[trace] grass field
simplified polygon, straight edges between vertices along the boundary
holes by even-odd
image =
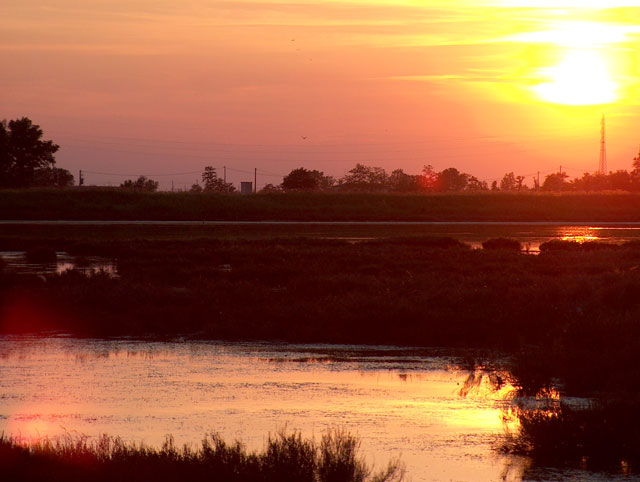
[[[149,193],[103,188],[77,188],[62,190],[5,190],[0,192],[0,219],[175,220],[247,220],[256,221],[281,220],[304,221],[501,221],[640,221],[640,194],[622,193],[566,193],[562,194],[520,193],[406,194],[331,193],[292,193],[260,194],[247,196],[158,192]]]

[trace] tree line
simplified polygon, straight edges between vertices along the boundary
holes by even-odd
[[[473,191],[488,190],[487,183],[457,169],[452,167],[439,172],[429,165],[424,166],[421,174],[415,175],[406,173],[401,169],[395,169],[389,175],[383,168],[368,166],[359,163],[343,177],[339,179],[324,175],[321,171],[298,168],[291,171],[279,186],[269,185],[262,189],[267,192],[284,191],[324,191],[329,190],[355,192],[428,192]]]
[[[604,191],[611,190],[640,191],[640,153],[633,159],[633,167],[632,171],[620,170],[606,174],[584,173],[582,177],[569,181],[566,173],[561,171],[547,174],[542,182],[536,177],[532,178],[531,188],[527,183],[525,177],[511,172],[505,173],[500,181],[493,181],[490,185],[485,181],[451,167],[438,172],[430,165],[424,166],[421,173],[416,175],[406,173],[401,169],[394,170],[389,174],[382,168],[358,164],[342,178],[337,180],[319,171],[302,168],[294,169],[285,177],[280,185],[267,185],[262,191],[270,192],[287,191],[313,191],[392,192],[409,193],[428,192],[501,191],[505,192],[530,191],[544,191],[548,192],[567,191]]]
[[[640,191],[640,151],[633,161],[631,171],[619,170],[605,174],[584,173],[582,177],[569,181],[566,173],[560,171],[546,175],[542,183],[538,178],[533,178],[531,188],[526,184],[525,177],[509,172],[505,174],[500,181],[487,182],[451,167],[438,172],[430,165],[425,165],[420,174],[409,174],[398,168],[388,173],[385,169],[359,163],[341,178],[336,179],[321,172],[300,167],[289,172],[279,185],[268,184],[259,192],[316,191],[425,193],[477,191],[600,191],[611,190]],[[74,185],[74,177],[68,170],[55,167],[55,154],[60,147],[51,140],[42,140],[43,131],[27,117],[0,122],[0,188],[49,187],[65,187]],[[193,184],[189,192],[232,193],[236,191],[234,185],[219,177],[214,167],[206,166],[201,175],[202,183]],[[137,179],[124,180],[120,188],[152,192],[158,190],[159,182],[140,175]]]

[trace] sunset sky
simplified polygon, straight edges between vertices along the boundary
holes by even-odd
[[[229,181],[253,180],[253,167],[259,168],[258,186],[282,181],[280,175],[302,165],[340,178],[358,162],[417,174],[426,163],[440,170],[452,166],[490,182],[510,171],[527,176],[527,185],[537,171],[557,170],[561,164],[572,177],[598,168],[600,115],[607,115],[608,170],[629,169],[640,144],[640,1],[394,0],[273,1],[159,0],[24,0],[0,3],[0,118],[29,117],[43,128],[46,136],[61,145],[57,164],[76,173],[83,168],[87,184],[118,184],[128,177],[147,174],[162,182],[161,188],[191,186],[204,166],[227,167]]]

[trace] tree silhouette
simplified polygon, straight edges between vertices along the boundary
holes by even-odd
[[[468,175],[467,181],[467,185],[465,186],[465,190],[472,191],[484,191],[488,190],[488,186],[486,181],[482,181],[474,176]]]
[[[74,176],[66,169],[54,167],[48,167],[39,169],[34,172],[34,180],[33,185],[45,187],[47,186],[64,188],[66,187],[73,186],[74,182]]]
[[[542,191],[561,191],[566,189],[567,185],[565,181],[569,176],[565,173],[553,173],[546,176],[542,186]]]
[[[505,174],[500,182],[500,190],[505,191],[511,191],[516,190],[517,185],[516,178],[513,172],[508,172],[510,173]]]
[[[0,187],[27,187],[35,185],[36,172],[41,169],[52,168],[55,163],[54,155],[60,147],[49,140],[42,140],[43,132],[38,125],[33,124],[29,118],[24,117],[19,119],[0,122]]]
[[[159,186],[159,182],[149,179],[145,176],[139,176],[137,180],[127,180],[122,183],[120,187],[129,189],[133,189],[143,191],[153,192],[157,190]]]
[[[206,166],[202,174],[203,187],[203,191],[207,192],[224,193],[231,193],[235,191],[235,187],[230,183],[225,182],[225,181],[217,176],[216,169],[211,166]]]
[[[456,168],[448,168],[439,173],[439,190],[444,192],[451,191],[461,191],[465,189],[469,181],[469,175],[464,173],[459,172]]]
[[[421,177],[416,175],[411,175],[406,173],[401,169],[394,169],[388,179],[388,185],[390,190],[394,192],[412,192],[419,191],[421,187]]]
[[[634,177],[640,177],[640,148],[639,151],[637,155],[633,158],[632,166],[633,166],[631,173]]]
[[[437,173],[432,165],[423,165],[422,173],[419,177],[419,182],[422,189],[428,191],[436,191],[438,188],[438,182],[439,174]]]
[[[359,163],[352,169],[351,169],[345,177],[341,179],[341,185],[345,190],[358,191],[384,191],[387,187],[388,177],[384,169],[379,167],[369,167]]]
[[[330,188],[334,183],[333,178],[324,175],[324,173],[316,170],[308,170],[302,167],[293,170],[286,176],[285,176],[281,185],[283,190],[288,191],[292,190],[305,191],[313,191]]]

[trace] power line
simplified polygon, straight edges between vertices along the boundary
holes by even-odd
[[[90,174],[110,176],[131,177],[139,176],[143,175],[147,177],[177,176],[186,175],[201,174],[203,171],[194,171],[175,173],[148,174],[144,174],[138,173],[134,174],[122,173],[113,173],[93,171],[83,170],[81,172]]]

